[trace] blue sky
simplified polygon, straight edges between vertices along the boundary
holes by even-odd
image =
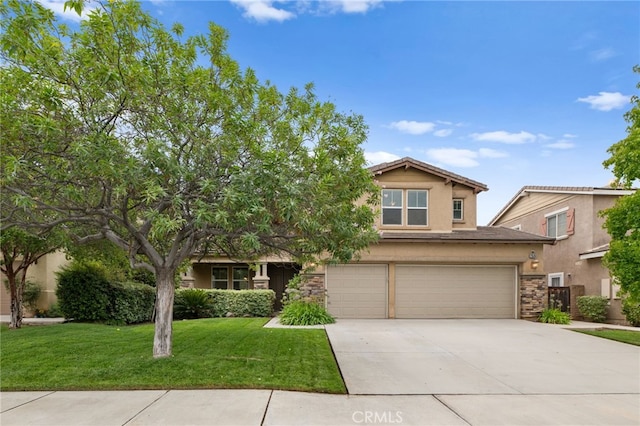
[[[632,72],[633,65],[640,64],[640,2],[560,2],[348,1],[178,1],[156,0],[145,2],[143,7],[165,24],[182,23],[189,34],[204,33],[210,20],[229,30],[228,52],[245,68],[252,67],[261,80],[271,80],[281,91],[313,81],[320,99],[333,101],[341,111],[362,114],[370,127],[369,138],[363,147],[371,165],[409,156],[484,183],[490,188],[478,197],[478,224],[485,225],[523,185],[584,186],[606,186],[613,177],[602,165],[608,147],[626,136],[623,115],[630,107],[629,97],[638,93],[636,86],[640,76]],[[60,1],[41,1],[61,14]]]

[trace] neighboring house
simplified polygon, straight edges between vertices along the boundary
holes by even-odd
[[[477,195],[488,188],[483,184],[410,158],[403,159],[371,167],[372,178],[380,186],[381,198],[380,214],[376,224],[380,237],[378,242],[362,253],[359,260],[349,264],[318,267],[314,273],[307,275],[305,289],[309,294],[322,297],[326,294],[326,305],[330,313],[339,318],[536,318],[546,303],[546,276],[540,259],[544,245],[554,243],[554,238],[498,227],[478,227],[476,223]],[[191,286],[202,288],[273,288],[279,299],[288,280],[299,270],[299,266],[285,259],[262,259],[255,275],[248,264],[240,264],[212,256],[194,261],[191,272],[183,278]]]
[[[608,320],[614,322],[624,322],[624,316],[621,312],[620,300],[617,294],[619,288],[612,282],[608,269],[602,265],[602,258],[607,251],[610,237],[603,227],[604,219],[598,214],[603,210],[612,206],[620,196],[632,194],[633,190],[610,188],[576,187],[524,186],[491,221],[488,225],[510,228],[557,238],[556,244],[544,246],[544,259],[548,285],[552,287],[570,287],[572,292],[570,305],[572,317],[577,318],[578,312],[575,308],[575,298],[580,295],[601,295],[611,299]]]
[[[60,251],[46,255],[30,266],[27,271],[27,280],[35,282],[39,284],[42,290],[39,302],[39,308],[47,310],[57,299],[55,292],[56,288],[56,277],[55,273],[67,264],[68,260],[64,252]],[[4,284],[6,280],[5,275],[0,273],[0,278],[3,283],[0,290],[0,315],[10,315],[10,294],[7,288]],[[30,315],[31,313],[25,311],[25,315]]]

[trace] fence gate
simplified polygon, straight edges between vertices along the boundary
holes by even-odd
[[[563,312],[570,312],[570,287],[548,287],[548,304],[549,308],[555,308],[559,309]]]

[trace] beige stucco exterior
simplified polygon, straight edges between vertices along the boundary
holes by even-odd
[[[38,305],[40,309],[49,309],[51,305],[58,300],[55,293],[56,287],[56,272],[60,271],[69,261],[63,251],[58,251],[44,256],[28,268],[27,276],[27,280],[33,281],[39,284],[42,290]],[[1,297],[0,306],[2,315],[10,315],[10,295],[4,284],[0,293]],[[0,274],[3,284],[6,280],[6,275]],[[30,312],[25,312],[26,316],[32,315]]]
[[[602,256],[606,251],[606,246],[610,241],[610,237],[603,227],[604,220],[600,215],[601,211],[612,206],[619,197],[629,193],[629,191],[606,188],[571,188],[525,187],[492,221],[491,226],[516,227],[524,231],[543,235],[542,223],[548,214],[569,209],[574,209],[575,226],[572,234],[559,237],[555,245],[545,245],[543,253],[546,274],[563,277],[563,286],[584,285],[585,295],[603,295],[611,298],[608,320],[612,322],[624,322],[625,318],[621,311],[620,299],[616,295],[616,287],[611,285],[611,279],[608,269],[602,265]],[[584,254],[599,248],[604,249],[600,252],[591,256]],[[572,310],[572,315],[576,316],[576,310]]]
[[[384,206],[379,206],[379,215],[374,224],[380,235],[379,241],[363,251],[353,264],[370,265],[372,268],[339,268],[351,287],[358,289],[346,295],[350,298],[362,296],[364,302],[375,291],[377,295],[377,314],[389,318],[396,318],[396,270],[400,265],[448,266],[485,269],[503,266],[512,267],[513,275],[507,285],[514,296],[513,317],[537,318],[546,300],[540,288],[546,289],[543,264],[539,254],[533,261],[530,257],[532,253],[542,254],[544,244],[549,244],[553,240],[514,231],[508,232],[477,227],[477,195],[488,188],[483,184],[412,159],[407,158],[369,168],[382,193],[385,189],[402,191],[402,224],[384,226],[381,217]],[[326,280],[342,278],[327,267],[317,265],[314,272],[308,274],[305,288],[309,297],[331,299],[331,290],[343,291]],[[198,288],[212,288],[212,268],[231,264],[226,258],[208,257],[194,261],[189,277],[185,281]],[[427,225],[408,225],[408,192],[412,190],[427,190]],[[266,283],[272,289],[274,281],[259,271],[269,270],[259,266],[249,287],[258,289],[258,283]],[[454,200],[462,200],[462,218],[454,219],[453,208]],[[264,259],[258,260],[257,265],[272,265],[287,259]],[[372,270],[384,272],[384,277],[371,276]],[[386,293],[384,298],[379,295],[382,284]],[[364,277],[359,279],[354,271],[360,271]],[[380,312],[380,299],[386,304]],[[366,283],[377,282],[375,289]],[[488,293],[482,297],[491,298]]]

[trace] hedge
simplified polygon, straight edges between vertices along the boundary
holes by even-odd
[[[101,321],[120,324],[129,324],[150,321],[153,315],[155,300],[155,289],[144,284],[129,282],[123,283],[109,282],[104,268],[97,264],[89,262],[90,263],[75,263],[58,273],[58,283],[56,292],[60,310],[65,318],[73,319],[79,321]]]
[[[581,296],[577,298],[577,306],[580,313],[586,319],[593,322],[600,323],[605,322],[607,314],[607,310],[609,301],[608,298],[601,296]]]
[[[228,316],[239,317],[268,317],[273,315],[275,296],[274,290],[232,290],[210,289],[201,289],[209,295],[212,304],[211,313],[211,317],[224,317]],[[177,289],[177,293],[188,290]]]

